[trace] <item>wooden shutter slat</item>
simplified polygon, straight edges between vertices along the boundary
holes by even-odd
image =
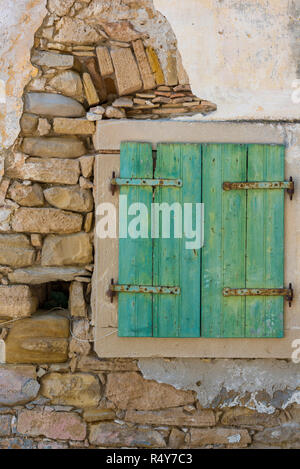
[[[284,280],[284,190],[268,190],[260,191],[251,189],[248,193],[247,204],[247,272],[246,288],[282,288]],[[284,299],[280,297],[246,297],[246,337],[283,337],[283,307]],[[248,154],[248,180],[261,181],[284,181],[284,161],[285,151],[283,146],[257,145],[249,145]]]
[[[209,144],[203,146],[203,200],[205,209],[204,240],[204,246],[202,254],[202,284],[201,337],[244,337],[245,323],[245,297],[224,297],[222,293],[224,287],[239,288],[245,284],[245,247],[246,225],[246,191],[223,191],[223,182],[227,181],[238,182],[246,182],[247,162],[247,145],[221,144]]]
[[[153,277],[154,285],[180,285],[181,291],[180,296],[169,296],[157,295],[153,300],[153,336],[158,337],[200,337],[200,274],[201,250],[190,250],[185,248],[185,238],[179,239],[174,239],[174,233],[171,224],[171,239],[153,239]],[[155,178],[179,178],[183,180],[183,188],[156,188],[154,202],[159,203],[165,202],[171,204],[178,202],[183,207],[183,203],[201,203],[201,146],[190,144],[163,144],[158,146]]]
[[[152,242],[150,234],[150,214],[148,220],[149,231],[149,235],[148,239],[133,239],[129,237],[119,240],[119,284],[152,285]],[[152,337],[152,294],[119,293],[119,336],[130,337]],[[151,144],[141,143],[121,143],[121,161],[120,172],[122,178],[153,178],[153,167],[152,148]],[[152,191],[152,187],[130,187],[122,186],[120,189],[120,195],[127,195],[128,208],[133,203],[141,202],[145,204],[149,214],[151,213]],[[127,217],[129,222],[132,217]],[[122,212],[119,217],[123,217]]]

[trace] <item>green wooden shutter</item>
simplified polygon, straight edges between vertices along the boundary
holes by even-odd
[[[275,145],[204,144],[158,144],[156,161],[154,165],[151,144],[126,143],[121,145],[121,178],[149,178],[182,179],[183,187],[165,187],[121,186],[120,194],[128,196],[128,204],[142,202],[148,207],[149,238],[145,239],[124,238],[119,240],[119,284],[154,286],[180,286],[180,295],[132,293],[119,293],[119,337],[241,337],[283,337],[283,297],[265,297],[223,296],[223,288],[283,288],[284,241],[284,189],[234,190],[224,191],[223,182],[284,181],[284,147]],[[185,248],[185,238],[175,238],[171,228],[171,239],[151,238],[151,223],[150,216],[152,203],[204,203],[205,220],[204,227],[205,232],[204,247],[200,250],[189,250]]]
[[[217,145],[203,145],[203,200],[205,207],[205,242],[202,254],[202,291],[201,336],[209,337],[283,337],[283,297],[246,297],[240,296],[224,297],[222,293],[224,287],[237,288],[283,288],[283,276],[284,254],[283,248],[284,232],[284,189],[272,190],[268,189],[223,191],[223,182],[284,181],[284,147],[267,145]]]

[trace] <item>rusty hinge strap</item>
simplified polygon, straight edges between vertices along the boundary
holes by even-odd
[[[163,179],[131,178],[113,178],[111,182],[112,185],[119,186],[152,186],[150,187],[159,186],[163,186],[182,187],[183,184],[181,179]]]
[[[234,190],[240,190],[263,189],[283,189],[288,191],[291,201],[294,193],[294,182],[291,176],[289,181],[281,181],[265,182],[261,181],[253,182],[223,182],[223,188],[225,191]]]
[[[287,301],[289,302],[290,306],[293,299],[293,290],[291,282],[288,288],[247,288],[233,289],[228,287],[223,289],[223,296],[227,297],[230,296],[284,296]]]
[[[112,279],[108,294],[111,298],[112,301],[116,293],[141,293],[146,294],[144,293],[153,294],[165,294],[180,295],[181,291],[180,287],[176,286],[171,287],[169,286],[144,286],[144,285],[114,284],[114,280]]]

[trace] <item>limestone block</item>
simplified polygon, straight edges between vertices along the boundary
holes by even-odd
[[[189,391],[178,390],[171,386],[166,384],[161,384],[154,381],[145,380],[140,374],[132,372],[127,373],[115,373],[108,375],[106,393],[106,397],[115,404],[118,408],[123,409],[150,410],[181,406],[193,403],[195,400],[194,392]]]
[[[33,285],[38,285],[51,282],[60,281],[67,281],[65,282],[73,281],[76,277],[81,276],[87,275],[87,273],[84,269],[76,267],[38,267],[23,268],[17,269],[12,272],[8,274],[9,280],[12,283],[28,284]]]
[[[79,19],[67,17],[63,17],[56,25],[57,32],[54,37],[54,41],[61,43],[82,44],[87,44],[96,43],[102,38],[101,34],[96,31],[92,26],[90,26],[83,21]]]
[[[34,366],[24,365],[0,365],[0,406],[12,406],[24,404],[35,399],[39,391],[40,386],[36,379],[36,369]]]
[[[22,206],[32,207],[37,206],[35,207],[40,207],[44,205],[44,197],[42,188],[39,184],[27,185],[22,184],[16,181],[10,186],[8,193],[8,197],[10,198]]]
[[[45,118],[40,118],[39,121],[38,125],[37,132],[39,136],[44,136],[49,134],[51,130],[51,125],[47,119]]]
[[[34,157],[65,158],[76,158],[81,156],[85,154],[86,150],[83,142],[75,137],[28,137],[23,139],[22,148],[23,152]]]
[[[147,58],[142,40],[138,40],[133,42],[133,47],[135,55],[139,68],[143,83],[144,90],[149,90],[155,88],[156,84],[150,65]]]
[[[67,69],[71,69],[74,65],[74,55],[65,55],[52,52],[38,50],[34,50],[31,59],[32,63],[39,66],[45,66],[50,68]]]
[[[63,16],[67,14],[74,3],[74,0],[64,0],[63,2],[60,0],[48,0],[48,8],[50,12],[55,14],[59,16]]]
[[[43,266],[59,266],[66,265],[89,264],[92,260],[93,256],[92,255],[93,250],[89,235],[86,233],[80,233],[68,236],[62,236],[50,235],[45,238],[43,246],[41,262]]]
[[[158,85],[163,85],[165,82],[164,74],[161,67],[158,57],[155,51],[152,47],[148,46],[146,49],[147,56],[153,73],[154,73],[155,78],[157,86]]]
[[[81,96],[83,92],[83,88],[82,83],[80,76],[77,72],[73,71],[66,71],[57,75],[49,81],[49,85],[53,88],[67,96],[75,97],[77,96]]]
[[[6,363],[59,363],[67,361],[68,357],[69,322],[67,318],[52,313],[50,314],[39,314],[29,318],[16,322],[11,327],[6,342]]]
[[[119,94],[119,95],[123,95],[130,94],[136,91],[139,91],[142,87],[142,83],[139,71],[136,62],[130,48],[117,48],[111,50],[111,56],[113,61]]]
[[[44,410],[22,410],[19,415],[17,427],[17,431],[18,433],[31,436],[36,437],[41,435],[54,440],[58,439],[80,441],[84,440],[86,436],[86,425],[82,420],[78,414],[67,412],[58,412],[42,409]]]
[[[11,433],[11,426],[12,416],[8,415],[0,415],[0,437],[7,436],[9,436]]]
[[[96,48],[96,52],[100,71],[102,77],[106,77],[114,73],[114,70],[110,54],[108,48],[104,46],[100,46]]]
[[[284,444],[288,448],[294,448],[300,444],[300,424],[292,422],[269,428],[265,429],[257,433],[254,437],[254,441],[257,443],[261,443],[267,446],[278,446]]]
[[[126,20],[118,22],[108,22],[106,23],[102,22],[101,24],[106,34],[113,40],[124,42],[129,42],[134,41],[140,38],[141,36],[140,32],[135,31],[131,23]]]
[[[19,232],[42,233],[75,233],[81,231],[82,221],[82,216],[78,214],[67,212],[61,210],[50,208],[19,208],[16,212],[12,220],[12,227],[14,231]]]
[[[60,187],[55,186],[44,191],[45,198],[49,204],[57,208],[79,212],[90,212],[93,208],[93,197],[91,191],[82,189],[78,186]]]
[[[86,317],[87,309],[85,300],[84,296],[83,285],[81,282],[73,281],[75,282],[72,282],[70,287],[69,304],[69,310],[72,316],[77,317]]]
[[[91,177],[93,173],[94,163],[95,159],[94,156],[83,156],[85,157],[81,157],[79,161],[80,161],[81,172],[84,177],[87,178]]]
[[[34,263],[35,257],[35,250],[31,246],[29,239],[25,235],[7,234],[0,234],[0,264],[15,267],[15,268],[28,266]]]
[[[200,447],[210,445],[225,445],[230,448],[238,448],[245,447],[251,442],[251,438],[247,430],[243,429],[227,428],[223,428],[218,427],[214,428],[206,429],[201,429],[191,428],[191,436],[190,443],[191,447]]]
[[[134,371],[138,371],[139,369],[135,360],[129,359],[101,359],[91,356],[86,357],[80,357],[78,364],[78,369],[83,371],[87,370],[97,372],[114,372]]]
[[[120,108],[132,108],[133,106],[133,102],[132,98],[126,97],[123,97],[116,99],[112,104],[113,107]]]
[[[232,426],[245,426],[250,427],[262,425],[266,427],[274,427],[282,423],[279,416],[278,411],[272,414],[268,414],[260,413],[254,410],[246,408],[236,407],[226,409],[222,417],[221,422],[223,425]]]
[[[0,317],[7,317],[15,319],[30,316],[31,314],[36,312],[38,305],[38,300],[31,290],[29,286],[23,285],[10,285],[8,286],[0,285]]]
[[[69,356],[74,356],[75,353],[78,356],[85,356],[89,354],[91,350],[91,345],[90,324],[88,318],[78,319],[72,321],[72,337],[70,341],[69,348]]]
[[[83,76],[83,82],[85,93],[89,106],[93,106],[98,104],[100,100],[94,85],[91,77],[89,73],[84,73]]]
[[[90,135],[95,133],[95,124],[86,119],[82,118],[72,119],[74,118],[55,118],[53,122],[53,128],[55,133],[61,134],[65,134]]]
[[[39,248],[41,248],[43,243],[42,236],[39,234],[32,234],[30,238],[31,238],[31,242],[32,246]]]
[[[83,416],[84,420],[90,423],[102,421],[114,420],[115,418],[115,412],[113,409],[105,408],[96,408],[92,409],[88,409],[84,410]]]
[[[172,448],[181,448],[184,446],[185,440],[185,433],[176,428],[173,428],[171,431],[169,438],[168,446]]]
[[[7,168],[6,174],[10,177],[26,180],[36,181],[44,183],[69,184],[76,184],[78,181],[80,173],[79,162],[74,160],[58,159],[51,158],[51,159],[30,158],[26,159],[24,157],[21,162]]]
[[[215,425],[216,421],[214,413],[212,410],[197,410],[191,414],[187,413],[181,406],[180,408],[165,409],[158,411],[144,411],[128,410],[126,413],[125,420],[134,423],[152,425],[166,425],[182,427],[211,427]]]
[[[114,107],[113,106],[109,106],[106,108],[105,115],[108,118],[114,118],[121,119],[126,117],[126,113],[123,109]]]
[[[89,439],[90,443],[94,445],[113,447],[131,447],[162,448],[166,446],[166,444],[161,434],[157,430],[130,428],[126,426],[122,426],[116,423],[102,423],[93,425],[92,424]]]
[[[51,373],[44,376],[41,381],[41,394],[50,400],[52,405],[69,405],[81,408],[87,407],[96,407],[98,404],[101,397],[101,392],[99,380],[93,375],[85,373],[62,374],[58,373]]]
[[[24,108],[25,112],[30,113],[37,114],[43,116],[72,117],[83,117],[85,114],[85,110],[81,103],[69,97],[64,96],[59,94],[47,93],[39,93],[32,92],[25,94],[25,106]]]
[[[26,135],[31,134],[33,134],[37,129],[39,117],[31,114],[24,113],[21,118],[20,123],[22,133]]]
[[[89,73],[92,79],[94,85],[98,93],[99,99],[100,97],[101,103],[105,101],[107,97],[107,92],[105,84],[103,79],[99,72],[96,60],[95,58],[90,58],[84,62]]]

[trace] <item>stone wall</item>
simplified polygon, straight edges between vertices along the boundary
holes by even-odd
[[[271,412],[268,406],[254,407],[250,397],[239,392],[239,399],[229,389],[221,389],[217,397],[205,404],[193,386],[183,389],[175,383],[165,384],[163,379],[149,379],[141,361],[125,359],[101,359],[94,353],[92,319],[90,305],[94,226],[93,172],[95,153],[91,138],[95,131],[95,121],[120,118],[149,119],[210,113],[216,109],[215,104],[193,95],[178,51],[175,36],[169,23],[154,7],[151,0],[105,2],[101,0],[49,0],[35,35],[31,52],[32,78],[22,91],[24,107],[20,122],[21,131],[16,141],[5,152],[5,167],[0,187],[0,347],[5,363],[0,366],[0,448],[156,447],[161,448],[217,447],[299,446],[300,410],[298,398],[273,401]],[[260,388],[255,401],[268,402],[274,398]],[[44,2],[33,2],[35,7],[43,11]],[[295,393],[299,380],[290,384]],[[285,362],[278,362],[278,366],[285,366]]]

